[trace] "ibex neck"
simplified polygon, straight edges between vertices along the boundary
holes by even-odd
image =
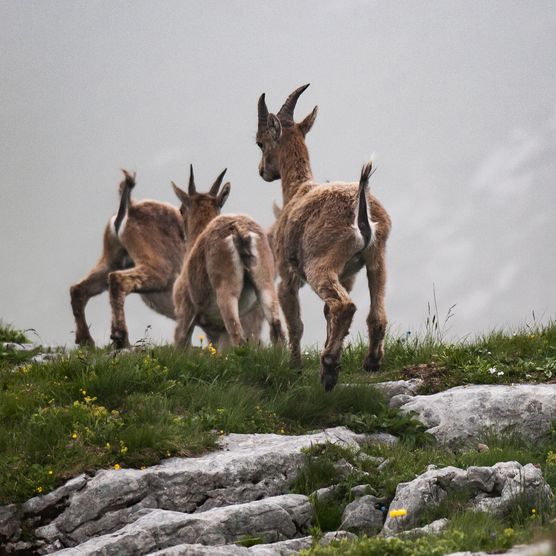
[[[291,198],[295,195],[301,184],[313,178],[308,151],[303,138],[294,136],[284,138],[280,155],[280,169],[283,197],[283,205],[287,204]]]

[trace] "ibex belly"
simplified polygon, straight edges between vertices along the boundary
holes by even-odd
[[[165,291],[139,294],[146,305],[158,313],[172,319],[175,319],[174,307],[172,297],[172,289]]]
[[[202,314],[199,320],[200,325],[212,325],[223,326],[223,322],[219,308],[216,302],[216,295],[211,296],[210,301],[203,310]],[[253,308],[257,301],[256,293],[251,283],[247,282],[244,286],[238,301],[239,317],[243,315]]]

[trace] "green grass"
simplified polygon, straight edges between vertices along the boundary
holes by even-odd
[[[420,339],[388,338],[383,372],[373,376],[360,371],[366,345],[361,342],[346,347],[340,381],[363,386],[340,387],[325,395],[318,381],[319,352],[308,349],[302,374],[290,368],[288,353],[278,349],[240,348],[214,356],[207,350],[194,349],[185,354],[168,346],[148,347],[136,352],[116,355],[102,349],[72,351],[49,363],[37,364],[28,362],[33,354],[0,349],[0,504],[24,501],[35,494],[44,494],[80,472],[115,466],[147,467],[169,456],[199,454],[215,448],[221,435],[229,432],[295,434],[329,426],[345,425],[357,432],[388,431],[403,439],[397,447],[367,447],[368,455],[389,458],[389,464],[379,472],[376,465],[335,449],[307,453],[307,466],[293,487],[296,492],[308,493],[339,481],[344,487],[338,504],[315,504],[317,529],[326,530],[338,527],[343,507],[350,501],[349,487],[367,482],[376,495],[391,501],[397,484],[423,472],[428,464],[460,466],[489,465],[504,460],[539,463],[552,487],[556,489],[556,435],[532,447],[518,439],[485,439],[491,451],[454,453],[436,446],[417,421],[388,408],[381,396],[364,385],[368,382],[422,376],[428,392],[469,383],[548,382],[556,370],[556,324],[552,324],[507,335],[497,332],[474,341],[447,344],[432,333]],[[416,554],[438,554],[437,546],[466,546],[456,532],[462,530],[465,539],[472,538],[473,520],[457,503],[447,510],[463,522],[431,545],[424,541],[407,543],[394,554]],[[529,508],[523,508],[504,524],[506,529],[513,529],[512,539],[532,538]],[[391,547],[385,539],[374,539],[363,542],[352,554],[388,554]],[[348,477],[339,477],[333,463],[343,457],[358,469]],[[0,331],[2,341],[26,341],[25,336],[2,324]],[[495,538],[506,540],[497,528]]]
[[[26,335],[22,332],[13,328],[10,324],[5,324],[0,320],[0,342],[6,342],[25,343],[30,342]]]
[[[383,370],[379,375],[364,375],[359,368],[367,347],[363,341],[347,347],[344,354],[342,380],[346,382],[375,381],[417,377],[425,379],[425,392],[429,393],[464,384],[502,384],[522,382],[545,382],[556,380],[556,324],[552,322],[543,326],[526,327],[509,334],[501,331],[495,331],[472,340],[464,340],[453,343],[445,343],[435,335],[429,334],[423,337],[387,337]]]
[[[252,432],[294,434],[329,426],[357,422],[360,431],[396,431],[405,423],[404,432],[418,438],[422,428],[388,408],[381,396],[366,386],[338,389],[329,394],[324,393],[318,381],[318,373],[307,370],[301,373],[290,368],[288,353],[278,349],[239,348],[223,354],[211,355],[208,350],[193,350],[186,354],[167,346],[114,355],[105,350],[77,350],[62,355],[55,361],[40,364],[21,361],[21,352],[7,352],[0,364],[0,504],[22,501],[37,493],[44,494],[78,473],[117,465],[138,467],[152,465],[169,456],[200,454],[215,447],[220,435],[231,432],[245,433]]]

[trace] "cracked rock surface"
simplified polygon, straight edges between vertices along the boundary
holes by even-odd
[[[49,494],[35,497],[18,507],[14,505],[0,508],[0,532],[11,544],[19,540],[21,525],[32,526],[39,543],[37,547],[41,553],[50,553],[56,550],[81,545],[91,539],[120,530],[140,519],[147,520],[146,513],[157,509],[169,511],[166,516],[207,512],[213,509],[255,501],[288,493],[291,484],[295,479],[305,460],[302,449],[325,443],[339,444],[358,449],[359,443],[379,441],[372,436],[359,435],[344,427],[336,427],[319,432],[298,436],[267,434],[232,434],[222,439],[222,449],[196,458],[173,458],[146,469],[101,470],[93,477],[80,475]]]
[[[536,505],[549,500],[553,495],[549,485],[545,481],[540,470],[532,464],[522,465],[517,462],[501,462],[489,467],[470,467],[465,470],[450,466],[439,469],[432,468],[411,481],[397,486],[395,495],[389,510],[403,509],[407,510],[407,515],[400,517],[392,517],[388,516],[381,533],[388,536],[416,527],[420,518],[426,510],[436,506],[451,493],[457,492],[468,495],[469,508],[501,515],[516,501],[524,497]]]
[[[248,535],[260,538],[269,543],[286,540],[298,537],[307,532],[313,516],[313,510],[307,496],[290,494],[252,502],[219,508],[193,514],[157,509],[143,511],[138,519],[115,532],[94,538],[76,547],[63,550],[55,554],[67,556],[116,556],[124,554],[146,555],[160,549],[179,544],[199,544],[215,546],[230,544]]]
[[[419,395],[405,401],[399,408],[405,412],[416,412],[416,416],[442,444],[453,446],[479,440],[484,432],[489,430],[498,433],[515,433],[532,440],[537,440],[549,430],[552,421],[556,420],[556,384],[517,384],[515,385],[469,385],[457,387],[431,395]]]

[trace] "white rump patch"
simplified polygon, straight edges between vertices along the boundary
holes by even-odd
[[[110,223],[109,228],[111,233],[114,237],[119,238],[123,232],[124,231],[127,220],[127,211],[122,221],[118,232],[117,230],[116,232],[115,223],[117,216],[117,214],[112,216],[110,220]]]
[[[377,228],[377,223],[372,220],[371,208],[367,197],[365,194],[365,201],[367,206],[367,210],[368,220],[371,230],[371,240],[369,244],[370,246],[374,241]],[[355,231],[357,236],[360,240],[362,246],[364,240],[358,225],[359,199],[359,195],[357,195],[357,200],[355,206],[354,220],[352,225]],[[358,194],[358,188],[357,191]]]

